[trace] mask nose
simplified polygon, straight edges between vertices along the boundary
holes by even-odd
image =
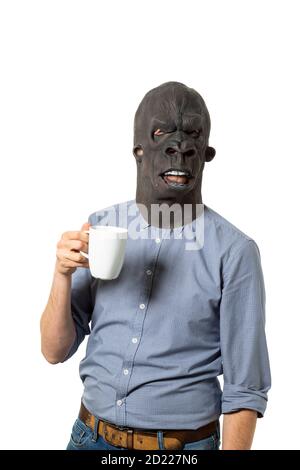
[[[179,141],[171,141],[173,142],[168,142],[164,150],[164,154],[169,157],[175,157],[179,158],[192,157],[196,154],[196,150],[195,147],[188,142],[184,141],[183,142]]]

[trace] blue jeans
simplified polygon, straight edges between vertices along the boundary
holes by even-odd
[[[115,447],[106,442],[102,436],[98,436],[96,432],[84,424],[80,419],[76,419],[72,429],[71,437],[66,450],[128,450],[125,448]],[[204,439],[197,441],[185,444],[182,450],[219,450],[220,438],[219,425],[214,434]],[[163,439],[163,434],[162,430],[157,432],[160,451],[164,450]]]

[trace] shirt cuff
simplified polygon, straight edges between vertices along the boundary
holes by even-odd
[[[239,385],[225,384],[223,389],[222,402],[222,413],[224,414],[234,412],[243,409],[249,409],[257,411],[259,418],[263,417],[267,404],[267,394],[261,391],[255,390]]]

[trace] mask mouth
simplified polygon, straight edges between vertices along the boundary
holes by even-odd
[[[193,178],[189,170],[171,168],[166,171],[160,174],[160,176],[165,182],[167,184],[172,187],[184,188],[188,186],[189,185],[192,178]]]

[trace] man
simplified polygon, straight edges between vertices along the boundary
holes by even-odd
[[[176,82],[168,82],[148,92],[139,106],[135,116],[133,152],[137,163],[137,184],[135,200],[116,205],[91,215],[80,231],[64,233],[57,246],[57,258],[50,298],[41,319],[42,352],[50,363],[63,362],[74,354],[85,335],[89,335],[86,355],[79,366],[84,389],[79,415],[74,424],[68,449],[219,449],[219,416],[223,413],[222,449],[250,449],[257,419],[264,414],[270,382],[270,372],[264,326],[265,292],[259,252],[255,242],[203,203],[201,192],[202,176],[205,164],[213,159],[216,150],[209,146],[210,117],[202,97],[194,90]],[[124,265],[118,278],[110,281],[97,280],[90,275],[86,258],[79,251],[88,251],[88,235],[85,231],[90,224],[130,226]],[[224,385],[222,392],[217,377],[223,373]],[[169,217],[163,217],[162,207],[170,208]]]

